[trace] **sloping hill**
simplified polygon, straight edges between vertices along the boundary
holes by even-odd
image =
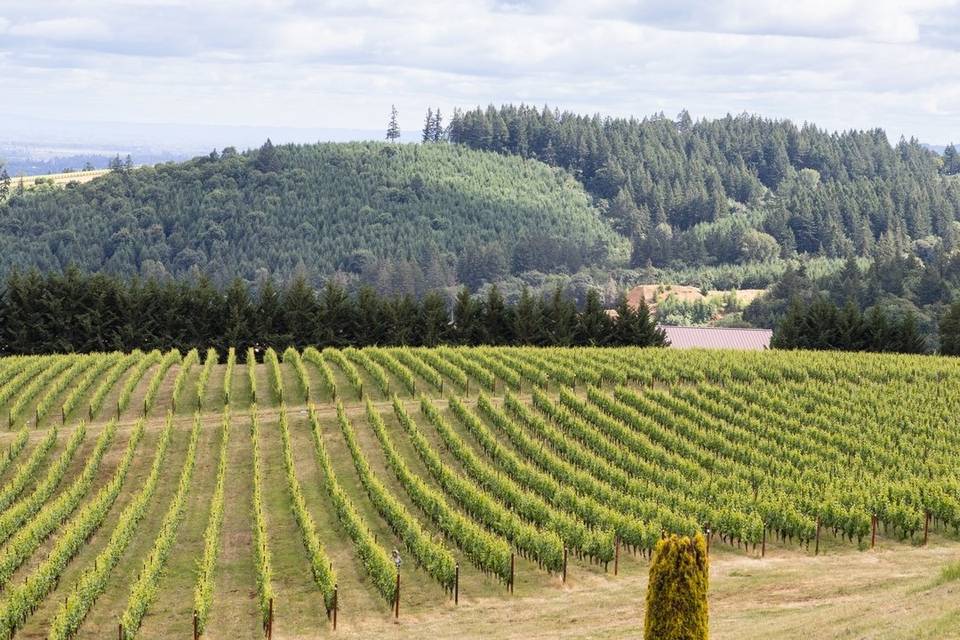
[[[266,272],[284,277],[300,267],[316,277],[341,269],[370,276],[418,268],[425,287],[450,285],[457,273],[482,280],[524,270],[574,270],[585,264],[607,264],[627,259],[627,243],[604,223],[580,185],[565,173],[536,161],[449,145],[393,145],[378,143],[279,145],[244,153],[227,150],[221,155],[119,172],[64,190],[50,188],[11,197],[0,209],[0,271],[17,266],[57,270],[73,262],[85,270],[103,270],[124,275],[167,273],[180,276],[197,267],[222,282],[238,275],[250,280]]]

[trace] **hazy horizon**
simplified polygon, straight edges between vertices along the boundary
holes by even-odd
[[[456,107],[522,102],[590,114],[643,117],[660,112],[672,117],[685,108],[697,119],[744,112],[814,124],[828,130],[884,128],[893,143],[902,136],[941,146],[960,139],[960,0],[922,0],[908,4],[862,0],[780,5],[750,0],[730,0],[714,3],[691,0],[666,5],[635,0],[605,0],[589,3],[495,0],[485,2],[409,3],[270,0],[187,2],[182,0],[75,2],[55,0],[22,3],[0,0],[0,59],[4,99],[0,105],[0,140],[36,143],[78,141],[88,144],[161,144],[198,151],[211,146],[243,146],[257,139],[290,135],[375,138],[384,130],[391,103],[397,105],[406,139],[416,139],[427,107],[440,107],[446,116]]]

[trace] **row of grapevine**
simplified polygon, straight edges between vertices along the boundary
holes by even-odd
[[[219,360],[218,352],[214,348],[209,348],[206,353],[204,363],[198,378],[196,386],[197,400],[197,410],[202,410],[207,387],[214,367],[218,364]]]
[[[510,394],[506,400],[507,406],[519,410],[525,425],[531,425],[537,439],[528,434],[503,410],[496,408],[484,394],[478,399],[478,409],[499,431],[503,432],[519,453],[531,463],[553,477],[557,485],[556,500],[583,501],[584,520],[604,522],[615,531],[620,540],[634,548],[651,549],[660,538],[661,530],[656,524],[635,514],[649,514],[653,509],[639,505],[618,487],[604,481],[604,463],[588,455],[581,447],[565,437],[545,421],[538,421]],[[481,435],[478,429],[478,439],[487,449],[494,450],[496,441],[489,434]],[[542,480],[536,484],[547,484]],[[572,493],[572,497],[563,497]]]
[[[419,522],[373,473],[358,443],[353,429],[341,403],[337,403],[337,420],[361,483],[373,505],[419,564],[447,590],[452,590],[454,586],[456,563],[452,554],[442,543],[435,541],[422,527]],[[319,425],[315,410],[311,407],[310,419],[315,434],[315,438],[319,438]]]
[[[272,559],[268,539],[268,525],[264,511],[262,493],[263,473],[259,442],[260,434],[258,412],[254,404],[250,414],[251,428],[250,428],[253,484],[252,501],[253,521],[252,525],[254,561],[256,574],[258,608],[262,623],[266,627],[269,618],[270,604],[273,599]]]
[[[19,496],[28,485],[33,481],[36,474],[43,464],[56,443],[59,430],[55,427],[48,430],[46,436],[36,445],[27,459],[18,466],[13,476],[0,489],[0,512],[7,509]]]
[[[44,390],[34,409],[35,426],[39,427],[40,423],[54,406],[62,394],[89,370],[93,369],[98,362],[107,359],[102,356],[85,356],[77,359],[72,366],[65,370],[50,383]],[[61,421],[65,423],[65,414],[61,412]]]
[[[453,381],[455,385],[465,392],[469,390],[469,376],[459,366],[448,360],[440,357],[434,350],[421,348],[412,352],[430,367],[442,375]]]
[[[321,355],[324,361],[336,365],[344,374],[348,382],[359,397],[363,395],[363,383],[359,373],[355,366],[346,357],[340,350],[332,348],[327,348],[322,351]]]
[[[398,398],[394,396],[394,411],[416,452],[438,484],[469,514],[496,533],[511,541],[521,554],[534,560],[549,571],[558,571],[562,569],[564,545],[559,535],[554,531],[542,530],[524,521],[515,513],[499,503],[469,479],[451,470],[434,450]]]
[[[267,375],[273,397],[278,403],[283,404],[284,399],[283,394],[284,390],[280,365],[276,352],[272,348],[268,348],[265,353],[264,358],[264,364],[267,369]]]
[[[72,558],[83,548],[89,538],[100,526],[121,490],[143,430],[143,421],[136,426],[125,454],[111,479],[62,529],[60,534],[42,562],[25,579],[24,584],[9,588],[0,604],[0,639],[9,640],[51,590],[58,584],[60,577]],[[71,603],[82,597],[80,591],[74,588],[61,611],[71,607]],[[56,634],[60,617],[59,613],[51,628],[51,637],[60,638],[70,637],[70,633],[60,635]]]
[[[311,398],[310,387],[310,378],[299,352],[292,347],[288,347],[283,354],[283,362],[292,366],[296,375],[297,382],[300,387],[301,394],[304,398],[305,402],[309,403]]]
[[[120,391],[117,402],[117,412],[118,416],[127,409],[135,389],[149,368],[161,362],[164,358],[162,354],[159,350],[153,350],[144,357],[139,360],[136,365],[128,374]]]
[[[223,403],[226,407],[230,405],[233,382],[234,371],[236,363],[236,351],[234,347],[229,347],[227,359],[224,372],[224,380]]]
[[[461,349],[457,351],[462,355],[463,359],[475,362],[504,382],[506,386],[515,391],[519,392],[521,388],[521,376],[514,370],[493,357],[485,349],[475,349],[465,350]],[[495,388],[491,385],[491,389]]]
[[[443,495],[435,490],[423,479],[411,471],[390,438],[382,418],[368,398],[366,402],[367,420],[378,440],[389,466],[413,502],[451,540],[462,550],[476,567],[483,572],[494,576],[506,583],[511,579],[511,551],[509,545],[499,536],[491,534],[447,504]]]
[[[143,415],[148,415],[153,406],[162,384],[166,378],[169,371],[174,365],[182,362],[182,355],[178,350],[174,349],[165,354],[156,371],[149,382],[143,403]],[[193,357],[193,361],[195,361],[196,355],[196,351],[192,349]]]
[[[204,547],[203,554],[198,566],[197,577],[194,593],[194,609],[196,613],[198,633],[202,634],[205,629],[213,602],[214,576],[220,545],[224,512],[225,485],[230,428],[230,409],[225,407],[221,425],[221,431],[215,488],[211,501],[210,511],[204,533]]]
[[[110,368],[105,375],[101,378],[88,403],[88,416],[91,421],[100,413],[107,394],[113,389],[120,378],[145,356],[140,350],[136,350],[125,357]],[[65,411],[69,415],[69,411]]]
[[[496,466],[488,464],[477,455],[453,429],[428,399],[421,398],[421,411],[439,434],[447,449],[456,459],[470,478],[499,501],[528,521],[547,530],[554,531],[563,541],[566,546],[599,562],[607,562],[614,558],[614,534],[609,528],[588,527],[565,501],[556,506],[543,498],[541,493],[524,484],[514,472],[528,472],[524,479],[531,480],[536,472],[519,463],[510,468],[502,468],[501,461],[518,462],[514,458],[503,455]],[[456,397],[450,397],[450,407],[459,420],[478,434],[482,427],[476,419]],[[546,481],[551,488],[556,488],[552,481]],[[537,480],[544,480],[543,476],[537,476]],[[497,449],[497,453],[504,453],[502,449]]]
[[[171,408],[175,413],[180,404],[180,400],[188,377],[192,368],[199,360],[199,351],[195,348],[189,351],[186,356],[182,359],[178,373],[174,380],[171,396]]]
[[[54,492],[66,473],[70,464],[83,442],[86,435],[86,426],[81,422],[74,431],[68,441],[64,450],[56,461],[48,468],[45,476],[36,486],[31,494],[11,505],[0,513],[0,544],[4,541],[31,516],[36,513]]]
[[[24,387],[33,382],[48,368],[48,358],[25,359],[21,360],[7,371],[13,374],[3,385],[0,389],[0,406],[6,406],[12,398],[16,397]],[[8,424],[13,425],[12,411],[8,410]]]
[[[199,411],[195,416],[185,460],[182,467],[176,492],[170,503],[162,521],[151,551],[130,591],[126,608],[121,618],[124,635],[128,638],[134,638],[147,611],[155,598],[164,566],[176,540],[179,529],[184,517],[187,499],[191,486],[196,460],[196,452],[201,430],[201,421]]]
[[[399,362],[442,393],[443,389],[443,379],[439,372],[438,372],[423,360],[416,357],[411,349],[407,348],[394,348],[387,351],[387,353],[396,358]]]
[[[11,426],[19,420],[24,409],[34,400],[41,390],[48,386],[53,380],[62,374],[66,376],[72,375],[69,369],[82,363],[87,359],[76,356],[56,356],[52,358],[52,363],[41,374],[36,377],[24,388],[18,393],[17,398],[9,410],[8,421]]]
[[[323,595],[325,606],[328,614],[333,607],[336,582],[336,577],[331,563],[318,534],[315,522],[306,505],[301,484],[296,476],[290,444],[285,407],[281,401],[280,407],[279,428],[281,434],[283,458],[288,491],[290,495],[293,510],[308,556],[314,580]],[[277,380],[280,387],[280,395],[282,398],[282,381]]]
[[[303,353],[302,359],[314,365],[320,373],[322,386],[333,399],[337,398],[337,389],[334,376],[332,371],[320,352],[312,347],[308,347]]]
[[[321,472],[324,488],[334,507],[338,520],[349,536],[364,567],[375,588],[386,601],[392,604],[396,598],[395,567],[389,555],[376,541],[367,524],[340,485],[323,441],[318,420],[315,412],[311,406],[310,416],[316,459]],[[283,445],[283,453],[289,474],[294,474],[289,431],[286,412],[281,406],[280,428]],[[338,412],[342,413],[342,404],[338,403]]]
[[[384,370],[378,363],[371,359],[365,351],[356,349],[351,347],[343,350],[344,355],[351,361],[362,367],[371,377],[382,394],[386,395],[390,395],[390,381]]]
[[[416,378],[409,368],[392,355],[386,351],[378,348],[367,348],[362,351],[371,361],[375,362],[388,371],[396,378],[397,378],[411,396],[416,394]]]
[[[617,491],[608,493],[602,485],[594,485],[597,490],[606,494],[607,499],[618,508],[647,520],[657,520],[667,530],[682,533],[692,533],[698,529],[697,523],[682,515],[690,511],[676,508],[674,504],[688,507],[692,504],[700,505],[702,501],[692,501],[686,495],[675,470],[661,467],[618,444],[618,440],[560,405],[555,404],[544,394],[535,389],[532,399],[534,406],[555,424],[556,428],[530,412],[514,397],[508,394],[505,405],[559,454]]]
[[[173,429],[172,416],[168,415],[166,424],[158,440],[149,474],[140,489],[121,513],[106,545],[76,581],[54,619],[50,631],[49,638],[61,640],[74,637],[94,603],[107,587],[109,576],[133,538],[139,523],[145,515],[158,485],[165,463]],[[131,454],[143,432],[144,423],[141,419],[138,423],[128,449]],[[111,490],[119,491],[124,476],[114,477]],[[99,497],[108,508],[106,496]],[[118,470],[126,472],[123,462]]]
[[[5,545],[0,553],[0,588],[8,583],[13,574],[57,527],[61,526],[76,509],[92,487],[104,456],[117,431],[117,422],[111,420],[103,430],[94,451],[87,459],[84,469],[67,490],[63,492],[52,502],[46,504],[40,511],[33,514],[18,529],[13,523],[9,536],[4,537]],[[134,433],[132,440],[139,439],[138,433]],[[142,426],[138,431],[142,433]]]
[[[17,433],[7,449],[4,455],[0,457],[0,474],[1,476],[12,463],[17,459],[19,455],[26,447],[29,438],[30,430],[24,425]]]
[[[256,380],[256,357],[254,349],[252,348],[248,348],[246,365],[247,379],[250,395],[250,401],[251,405],[256,405],[258,401],[257,385]]]
[[[113,369],[116,365],[124,360],[125,356],[120,353],[114,353],[96,359],[92,366],[86,370],[64,399],[61,405],[61,415],[64,422],[76,408],[82,398],[96,382],[103,379],[105,373]]]
[[[471,358],[464,357],[459,351],[446,347],[441,347],[435,352],[453,366],[462,371],[467,373],[478,381],[480,385],[491,392],[495,392],[496,388],[496,376],[481,363]]]

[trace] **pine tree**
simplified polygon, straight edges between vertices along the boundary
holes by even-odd
[[[456,335],[456,343],[467,345],[477,345],[485,342],[485,334],[483,324],[483,313],[482,306],[472,297],[468,288],[464,286],[458,294],[455,301],[453,311],[453,322]]]
[[[235,278],[226,291],[224,309],[224,329],[221,342],[217,346],[220,350],[225,351],[230,347],[235,347],[237,351],[245,353],[248,347],[252,346],[253,330],[252,324],[253,307],[250,300],[247,285],[239,278]]]
[[[544,316],[547,340],[551,346],[571,346],[575,341],[577,326],[576,309],[573,303],[565,294],[562,287],[558,284],[544,309]]]
[[[422,142],[424,143],[433,142],[435,137],[434,122],[434,118],[432,108],[428,108],[424,126],[422,133]],[[389,131],[388,133],[388,139],[389,137]]]
[[[387,342],[385,309],[384,308],[385,302],[371,286],[363,285],[356,294],[353,334],[356,338],[358,346],[369,346],[383,344]]]
[[[443,140],[444,134],[443,122],[439,107],[435,112],[434,117],[432,131],[432,142],[439,142]]]
[[[939,322],[940,353],[944,355],[950,355],[955,356],[960,355],[960,302],[955,302],[949,308]]]
[[[316,322],[318,306],[314,291],[308,283],[304,274],[296,276],[284,293],[282,300],[282,315],[284,331],[289,338],[290,344],[299,350],[316,343],[317,326]]]
[[[515,307],[512,320],[512,331],[514,339],[513,344],[522,345],[530,345],[537,344],[541,332],[542,318],[541,310],[537,300],[530,293],[528,288],[525,284],[521,291],[521,295]]]
[[[260,171],[266,173],[279,171],[281,167],[278,159],[276,150],[269,137],[259,150],[256,156],[255,166]]]
[[[584,309],[578,317],[577,334],[577,343],[581,345],[594,346],[604,346],[609,343],[611,336],[611,320],[602,305],[598,289],[592,288],[588,291]]]
[[[390,117],[386,134],[386,139],[392,142],[398,142],[401,136],[401,131],[398,122],[398,113],[395,105],[392,105]]]
[[[419,318],[420,338],[418,342],[424,346],[434,346],[445,343],[450,339],[450,320],[446,301],[440,293],[434,291],[428,293],[421,302]]]
[[[497,286],[493,285],[489,290],[483,312],[483,322],[487,343],[494,345],[508,344],[510,340],[510,320],[505,302]]]
[[[0,202],[6,199],[10,192],[11,179],[5,167],[0,164]]]
[[[331,280],[328,280],[320,297],[318,308],[319,314],[318,318],[317,337],[318,345],[340,347],[347,346],[355,343],[354,330],[354,311],[353,302],[342,287]]]
[[[708,636],[708,601],[709,563],[704,537],[698,533],[693,539],[674,535],[660,540],[656,546],[650,568],[647,595],[644,640],[706,640]]]

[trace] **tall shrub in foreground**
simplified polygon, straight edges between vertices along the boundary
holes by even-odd
[[[673,536],[658,541],[650,570],[648,588],[644,639],[649,640],[706,640],[708,636],[708,608],[707,597],[709,566],[705,542],[702,535],[698,534],[693,538]]]

